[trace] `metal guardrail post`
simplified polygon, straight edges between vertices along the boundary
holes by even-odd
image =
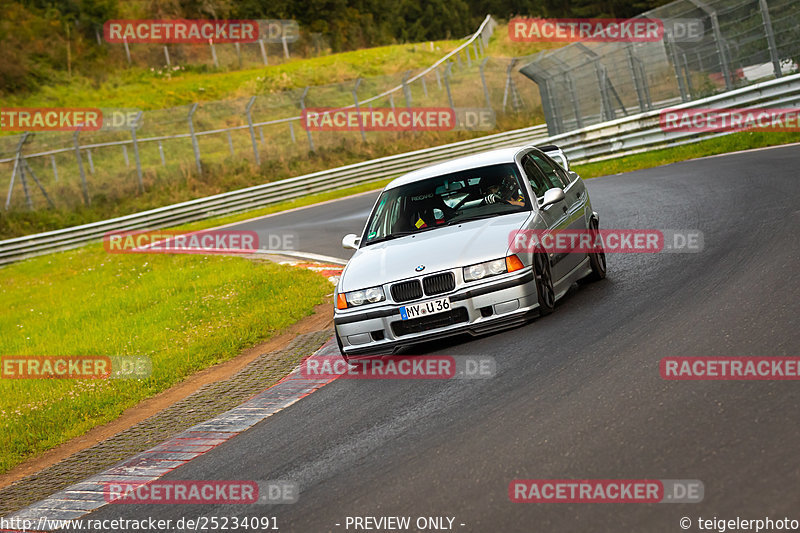
[[[770,54],[771,61],[773,65],[773,70],[776,78],[780,78],[782,75],[775,38],[768,7],[766,0],[758,0],[759,4],[759,8],[762,18]]]
[[[485,66],[490,58],[486,57],[480,64],[479,68],[485,100],[487,108],[491,108],[491,102],[484,71]]]
[[[193,116],[198,106],[198,103],[192,103],[187,117],[190,133],[196,166],[199,176],[203,174],[199,145],[195,131],[193,121]]]
[[[300,99],[300,105],[302,110],[306,109],[305,108],[305,99],[309,91],[310,87],[305,87]],[[310,149],[312,151],[316,151],[312,136],[310,129],[306,127],[307,138],[308,138]],[[283,39],[285,45],[285,36]]]
[[[357,90],[362,80],[359,76],[356,81],[352,90],[351,91],[354,101],[361,136],[362,142],[366,142],[366,138],[365,134],[363,121],[360,113],[359,100],[358,102]]]
[[[136,131],[142,117],[143,112],[140,110],[135,119],[131,125],[131,134],[137,173],[137,183],[138,191],[141,195],[144,191],[143,182],[143,175]],[[126,153],[126,159],[127,157],[127,151]]]
[[[252,96],[245,109],[249,132],[250,134],[254,158],[256,165],[260,166],[260,155],[258,149],[255,133],[251,112],[253,106],[256,100],[256,96]]]
[[[74,133],[73,138],[76,157],[82,186],[82,192],[85,205],[90,206],[90,200],[88,192],[88,187],[80,149],[79,141],[80,127]]]

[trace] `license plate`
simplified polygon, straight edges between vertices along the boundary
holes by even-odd
[[[448,297],[443,298],[417,304],[402,306],[400,308],[400,312],[402,320],[406,320],[443,312],[450,310],[450,301]]]

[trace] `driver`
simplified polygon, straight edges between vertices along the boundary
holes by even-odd
[[[486,194],[483,199],[483,204],[505,203],[518,206],[524,206],[524,200],[515,176],[509,174],[498,179],[494,178],[490,179]]]

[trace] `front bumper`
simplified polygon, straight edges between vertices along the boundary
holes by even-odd
[[[401,304],[389,303],[366,310],[335,311],[334,324],[346,356],[389,354],[399,348],[421,342],[464,333],[479,335],[524,323],[528,313],[539,306],[532,269],[529,267],[514,273],[498,276],[479,284],[458,287],[452,292]],[[423,302],[447,296],[451,303],[450,311],[405,321],[400,316],[399,306]]]

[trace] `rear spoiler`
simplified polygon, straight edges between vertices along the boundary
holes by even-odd
[[[565,153],[558,146],[550,144],[550,145],[535,146],[540,150],[546,154],[562,166],[565,170],[569,171],[569,161]]]

